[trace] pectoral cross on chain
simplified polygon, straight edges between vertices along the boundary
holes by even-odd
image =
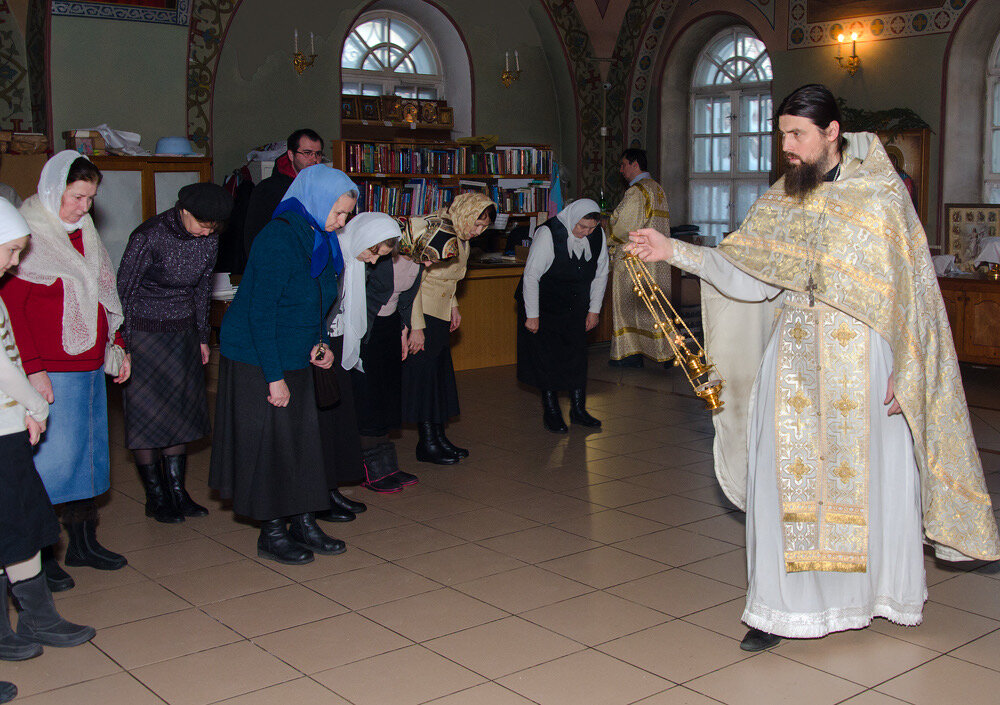
[[[816,286],[812,275],[810,272],[806,288],[808,294],[809,306],[814,308],[815,304],[814,290],[815,292]]]

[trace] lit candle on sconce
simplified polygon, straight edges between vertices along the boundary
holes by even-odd
[[[315,55],[314,39],[314,33],[310,31],[310,53],[311,55]]]
[[[509,71],[510,68],[509,63],[509,51],[505,51],[505,70]]]
[[[845,38],[843,33],[839,33],[837,37],[838,45],[838,52],[837,56],[840,57],[842,56],[842,48]]]
[[[856,56],[856,41],[858,37],[858,33],[853,31],[851,36],[852,42],[852,56]]]
[[[515,49],[514,53],[515,57],[515,70],[519,72],[520,71],[519,60],[518,51]]]
[[[294,53],[298,53],[299,49],[298,48],[298,32],[297,28],[293,30],[294,44]]]

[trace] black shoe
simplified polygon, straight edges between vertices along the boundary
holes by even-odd
[[[294,541],[315,553],[323,555],[336,555],[342,553],[347,549],[344,541],[330,537],[323,532],[316,523],[314,515],[310,512],[290,517],[289,534]]]
[[[7,661],[17,661],[26,660],[40,655],[43,650],[41,645],[36,642],[28,640],[14,632],[9,621],[9,616],[7,604],[7,577],[5,573],[0,573],[0,659]]]
[[[571,403],[570,410],[570,419],[571,423],[593,428],[601,428],[601,421],[592,416],[586,411],[585,404],[585,390],[581,388],[570,391],[570,398]]]
[[[257,544],[258,556],[284,564],[293,565],[307,564],[314,560],[313,552],[294,541],[290,535],[284,518],[278,518],[261,522],[261,529]]]
[[[638,353],[625,357],[618,360],[612,359],[609,360],[609,366],[621,368],[643,368],[644,364],[642,355]]]
[[[6,703],[14,699],[18,693],[16,686],[12,683],[5,681],[0,681],[0,703]]]
[[[419,441],[416,447],[416,460],[441,465],[452,465],[459,462],[459,458],[445,450],[438,440],[435,429],[435,424],[428,422],[420,422],[418,426]]]
[[[41,552],[42,569],[45,574],[47,583],[52,593],[65,591],[71,589],[75,586],[75,580],[57,563],[54,553],[54,549],[51,545],[43,548]]]
[[[347,511],[331,505],[330,509],[315,513],[315,518],[321,520],[330,522],[343,523],[353,521],[357,518],[353,512]]]
[[[783,639],[779,636],[765,632],[755,628],[751,628],[740,643],[740,648],[745,651],[750,652],[758,652],[775,646]]]
[[[90,626],[79,625],[69,622],[61,617],[56,610],[54,602],[43,575],[40,573],[31,579],[11,584],[11,592],[17,604],[19,615],[17,629],[17,635],[27,640],[40,644],[57,647],[71,647],[87,642],[96,635],[96,630]]]
[[[96,536],[96,519],[87,519],[82,521],[65,524],[69,540],[64,563],[69,566],[86,566],[101,570],[117,570],[127,565],[127,559],[123,556],[107,549],[98,542]]]
[[[564,434],[568,433],[568,428],[563,419],[556,392],[552,391],[542,390],[543,414],[543,425],[549,432],[560,434]]]
[[[419,482],[418,476],[400,470],[391,477],[395,479],[401,487],[405,487],[413,485]]]
[[[435,435],[439,445],[449,454],[460,460],[468,457],[469,453],[468,449],[456,446],[446,437],[445,432],[444,424],[433,424]]]
[[[396,493],[402,491],[403,487],[394,475],[370,482],[366,481],[362,483],[362,486],[375,492],[380,493]]]
[[[365,512],[368,507],[362,502],[353,500],[345,496],[337,489],[330,490],[331,505],[341,510],[350,512],[354,514],[359,514]]]
[[[161,523],[179,523],[184,521],[184,517],[177,509],[164,481],[161,468],[159,463],[147,464],[136,463],[137,470],[144,487],[145,495],[145,515]]]
[[[187,517],[201,517],[209,515],[208,509],[192,500],[185,487],[186,466],[187,454],[162,455],[162,463],[168,491],[178,512]]]

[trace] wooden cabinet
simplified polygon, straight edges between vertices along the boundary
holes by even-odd
[[[950,278],[940,277],[939,281],[959,360],[963,362],[996,365],[1000,365],[1000,283],[986,278]]]
[[[514,296],[518,284],[523,273],[523,265],[509,265],[487,266],[470,264],[466,277],[458,286],[457,295],[462,321],[458,331],[452,335],[452,357],[455,370],[475,369],[516,363],[517,307]]]

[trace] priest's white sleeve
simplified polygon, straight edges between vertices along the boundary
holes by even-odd
[[[541,277],[551,266],[554,260],[554,248],[550,229],[546,226],[539,226],[535,231],[525,265],[523,275],[522,293],[524,301],[526,318],[539,318],[539,281]]]
[[[604,296],[609,274],[609,262],[607,246],[603,238],[601,244],[597,262],[597,269],[590,288],[590,303],[589,312],[599,314],[603,303]]]
[[[755,278],[741,270],[724,257],[717,249],[695,245],[677,240],[672,240],[674,254],[668,261],[672,265],[696,275],[711,285],[727,297],[748,302],[756,302],[774,299],[780,292],[780,289]]]

